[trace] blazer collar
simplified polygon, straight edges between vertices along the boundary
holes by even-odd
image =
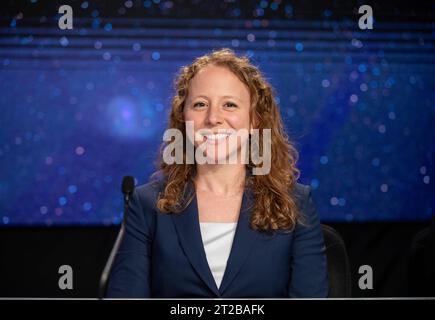
[[[171,214],[182,247],[186,255],[193,267],[200,277],[216,296],[221,296],[235,278],[258,237],[258,233],[250,228],[251,207],[254,199],[252,193],[249,189],[245,189],[242,200],[242,203],[234,238],[232,247],[220,288],[218,289],[208,264],[202,240],[200,229],[196,193],[191,182],[187,186],[187,196],[194,194],[192,200],[185,210],[179,213],[175,213]]]
[[[241,208],[236,230],[230,255],[228,259],[226,269],[219,290],[222,296],[239,272],[243,264],[247,258],[256,241],[259,237],[260,233],[254,230],[250,226],[250,218],[253,211],[254,197],[252,191],[248,189],[245,189],[243,196]]]

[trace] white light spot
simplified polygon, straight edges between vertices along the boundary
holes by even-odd
[[[102,42],[98,41],[96,41],[94,45],[95,49],[99,50],[100,49],[102,48]]]
[[[78,146],[75,150],[76,154],[79,155],[83,155],[85,153],[85,149],[81,146]]]
[[[323,81],[322,79],[322,86],[326,88],[330,86],[330,81],[328,79],[324,79]]]
[[[330,200],[331,205],[335,206],[337,205],[339,201],[337,197],[332,197]]]

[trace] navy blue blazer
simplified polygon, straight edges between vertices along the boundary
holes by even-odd
[[[319,220],[309,187],[299,184],[294,187],[294,195],[298,206],[305,219],[305,225],[298,224],[293,231],[278,231],[273,234],[256,231],[250,228],[249,221],[253,199],[252,192],[246,189],[243,196],[241,209],[231,251],[220,287],[218,288],[208,265],[200,231],[196,195],[184,211],[174,214],[164,214],[155,207],[158,192],[163,190],[164,184],[162,180],[157,180],[136,188],[130,202],[125,236],[118,253],[110,276],[107,297],[112,298],[168,297],[175,298],[238,298],[260,297],[327,297],[328,291],[327,266],[323,236]],[[194,193],[194,187],[190,184],[186,189]]]

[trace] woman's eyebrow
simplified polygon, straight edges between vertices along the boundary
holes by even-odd
[[[224,99],[230,98],[228,99],[233,99],[241,101],[243,100],[239,98],[240,97],[227,95],[225,96],[220,97]]]
[[[203,95],[198,95],[193,97],[189,100],[194,100],[198,98],[203,98],[209,100],[209,98],[207,96]]]
[[[228,98],[237,100],[242,101],[242,99],[238,98],[239,97],[228,95],[224,95],[226,96],[221,96],[220,99],[228,99]],[[210,100],[209,97],[208,97],[204,95],[198,95],[196,96],[191,98],[191,100],[193,100],[199,98],[203,98],[209,100]]]

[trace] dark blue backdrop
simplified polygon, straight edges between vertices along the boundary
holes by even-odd
[[[374,30],[359,30],[358,15],[352,12],[345,18],[335,15],[334,6],[321,8],[319,18],[295,19],[296,8],[277,1],[251,1],[253,10],[247,17],[241,6],[234,0],[221,9],[222,19],[202,19],[200,14],[179,18],[176,13],[182,1],[123,1],[112,8],[84,1],[72,2],[75,15],[73,30],[59,30],[56,12],[38,11],[38,1],[29,1],[18,14],[2,17],[3,26],[0,30],[0,225],[30,224],[105,224],[120,223],[122,204],[119,185],[123,175],[132,174],[144,184],[154,169],[155,159],[162,137],[173,91],[173,78],[179,68],[215,48],[227,47],[252,58],[276,89],[278,102],[289,134],[300,151],[301,183],[310,184],[322,221],[426,220],[432,216],[435,203],[434,173],[435,101],[434,35],[432,23],[422,21],[378,21],[375,10]],[[127,16],[132,9],[136,14]]]

